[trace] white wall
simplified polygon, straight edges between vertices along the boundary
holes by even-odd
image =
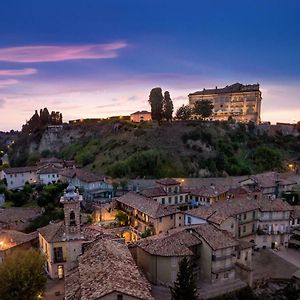
[[[184,214],[184,224],[187,225],[192,225],[205,224],[208,222],[204,219],[202,219],[198,217],[193,216],[186,214]]]
[[[5,176],[7,183],[7,188],[10,189],[15,189],[22,188],[25,184],[27,182],[31,184],[35,183],[38,181],[38,177],[36,173],[36,172],[31,171],[31,172],[20,173],[10,174],[5,174]]]

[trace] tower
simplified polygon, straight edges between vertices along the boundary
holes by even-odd
[[[80,223],[80,202],[82,201],[82,197],[76,190],[74,186],[70,184],[67,188],[66,191],[60,200],[64,207],[64,221],[66,237],[67,240],[80,238],[81,232]]]

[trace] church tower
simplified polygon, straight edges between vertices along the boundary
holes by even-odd
[[[80,203],[82,200],[82,195],[79,195],[79,194],[74,186],[70,184],[67,188],[66,191],[60,200],[64,207],[64,221],[66,237],[67,240],[76,239],[80,238],[81,234],[80,221]]]

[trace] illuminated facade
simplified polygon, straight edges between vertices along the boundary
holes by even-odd
[[[238,83],[222,88],[208,89],[204,89],[188,95],[189,99],[189,105],[192,109],[196,102],[206,100],[211,101],[214,107],[213,110],[212,120],[218,120],[223,121],[231,118],[239,122],[247,122],[252,121],[257,124],[260,123],[261,105],[262,96],[259,88],[259,84],[245,85]]]

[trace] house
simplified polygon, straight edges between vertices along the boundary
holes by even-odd
[[[31,166],[27,167],[9,168],[4,169],[3,172],[4,177],[7,183],[7,187],[9,190],[12,189],[18,189],[23,187],[27,182],[30,184],[36,183],[38,182],[37,169],[39,169],[35,166]]]
[[[201,186],[197,188],[193,188],[188,187],[184,188],[184,192],[185,190],[189,195],[189,202],[191,202],[192,206],[205,205],[211,205],[216,202],[225,200],[227,198],[228,194],[228,188],[223,186],[224,185],[218,185],[211,183],[210,185],[206,186]]]
[[[113,190],[112,184],[111,184],[106,176],[100,176],[85,170],[77,168],[69,168],[61,171],[60,174],[62,181],[66,181],[71,184],[78,188],[83,190],[85,194],[85,198],[93,199],[98,197],[111,198]]]
[[[267,196],[271,196],[280,197],[283,192],[292,191],[294,187],[296,187],[297,183],[296,181],[283,178],[280,178],[278,173],[272,172],[266,172],[268,173],[264,173],[248,177],[239,181],[239,185],[243,187],[245,186],[249,188],[250,190],[254,190],[258,188],[261,189],[263,195]]]
[[[295,205],[294,207],[293,205],[293,210],[291,216],[290,224],[291,228],[291,237],[289,241],[289,246],[297,248],[300,248],[300,205]]]
[[[150,292],[151,286],[144,276],[141,275],[126,245],[107,239],[103,239],[93,242],[89,247],[78,259],[78,266],[68,272],[65,281],[65,300],[108,300],[112,299],[123,300],[154,300]]]
[[[230,280],[234,280],[236,276],[235,264],[237,260],[237,247],[240,243],[233,238],[226,232],[221,230],[210,224],[204,224],[195,226],[187,226],[170,230],[161,234],[142,239],[136,242],[134,248],[137,264],[142,270],[149,281],[154,284],[168,286],[173,285],[179,269],[179,263],[183,257],[188,257],[192,261],[193,271],[197,285],[200,283],[206,283],[210,284]],[[239,249],[240,253],[244,254],[243,249]],[[244,261],[239,257],[240,263]]]
[[[136,112],[131,114],[130,117],[130,121],[133,122],[138,123],[147,121],[151,121],[152,120],[151,113],[152,112],[144,111],[138,111]]]
[[[60,172],[61,172],[61,168],[56,166],[55,164],[47,164],[37,170],[38,179],[41,184],[51,184],[60,181],[61,177]]]
[[[280,246],[287,246],[290,234],[290,215],[293,209],[289,204],[281,199],[260,199],[243,198],[239,199],[233,199],[216,203],[209,207],[203,206],[185,212],[185,225],[201,224],[205,222],[212,224],[223,230],[225,230],[230,233],[236,238],[247,241],[251,241],[255,243],[256,247],[260,248],[264,247],[273,248]]]
[[[36,208],[16,207],[12,207],[10,208],[0,208],[0,229],[8,229],[20,231],[24,231],[26,228],[30,223],[32,221],[39,216],[41,216],[43,212],[43,208]]]
[[[36,232],[30,233],[28,234],[13,230],[8,230],[0,229],[0,264],[5,258],[5,257],[17,250],[26,250],[32,247],[36,247],[38,243],[38,233]]]
[[[80,213],[80,203],[83,197],[76,192],[75,187],[71,185],[69,185],[66,190],[60,201],[64,207],[64,220],[56,223],[51,223],[44,227],[38,229],[39,235],[39,246],[42,253],[46,255],[47,260],[45,268],[47,273],[52,279],[57,278],[62,279],[65,275],[66,270],[72,269],[77,263],[78,256],[82,254],[83,245],[85,242],[85,238],[81,230]]]
[[[156,187],[145,189],[141,191],[141,194],[145,196],[145,197],[149,197],[163,205],[187,206],[189,199],[188,194],[189,196],[189,191],[183,191],[181,187],[181,182],[178,181],[172,178],[166,178],[162,179],[156,180]]]
[[[134,192],[128,192],[122,196],[115,199],[115,208],[124,212],[129,216],[130,220],[131,229],[133,234],[133,240],[139,239],[141,235],[146,229],[150,229],[155,234],[164,232],[172,228],[183,226],[184,222],[182,213],[175,207],[171,206],[164,205],[152,199],[138,193]]]

